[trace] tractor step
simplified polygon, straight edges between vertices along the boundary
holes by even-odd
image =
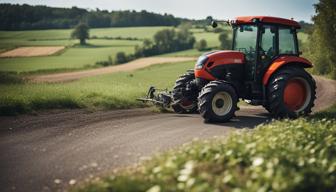
[[[246,102],[248,104],[256,106],[261,105],[263,104],[263,100],[249,100],[245,99],[244,102]]]

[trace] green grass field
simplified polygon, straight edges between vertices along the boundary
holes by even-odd
[[[48,71],[64,69],[80,69],[89,67],[93,67],[97,61],[104,61],[108,59],[108,56],[114,57],[116,53],[122,51],[129,54],[134,52],[134,45],[142,43],[138,41],[112,40],[92,40],[88,42],[93,44],[96,46],[80,47],[74,47],[68,48],[60,55],[56,55],[39,57],[17,58],[0,58],[0,71],[30,72],[43,71]]]
[[[0,45],[0,49],[6,49],[15,47],[20,46],[25,46],[48,45],[62,45],[66,46],[71,45],[77,42],[76,40],[71,40],[70,35],[73,29],[61,29],[59,30],[43,30],[21,31],[0,31],[0,38],[1,40]],[[158,31],[169,27],[127,27],[123,28],[112,28],[90,29],[90,37],[95,36],[100,38],[107,37],[122,37],[126,38],[129,37],[142,39],[147,38],[152,38],[154,34]]]
[[[133,169],[127,169],[98,181],[93,182],[72,190],[81,192],[92,191],[98,192],[121,191],[158,191],[162,192],[175,191],[232,191],[236,192],[251,191],[285,191],[289,192],[304,191],[334,191],[336,180],[336,159],[335,155],[336,149],[336,105],[326,111],[318,113],[305,119],[274,121],[270,123],[258,126],[252,130],[237,130],[227,137],[195,142],[157,156]]]
[[[48,84],[19,83],[13,84],[0,84],[0,115],[6,115],[30,112],[36,110],[42,109],[63,108],[106,108],[111,109],[137,107],[144,106],[135,99],[145,95],[150,85],[154,85],[160,88],[171,88],[175,82],[176,78],[188,69],[193,68],[194,62],[186,62],[182,63],[168,64],[157,65],[131,72],[118,73],[92,77],[68,83]]]

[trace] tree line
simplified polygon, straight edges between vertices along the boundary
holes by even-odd
[[[185,50],[192,49],[196,41],[195,38],[188,28],[184,28],[180,26],[179,28],[175,29],[164,29],[157,32],[153,37],[153,39],[145,39],[142,45],[136,46],[134,54],[130,54],[128,55],[123,52],[118,52],[115,56],[114,61],[110,55],[107,61],[100,61],[96,62],[96,65],[106,66],[110,65],[121,64],[138,58],[152,56],[167,53]],[[79,34],[77,30],[75,29],[73,34]],[[85,30],[83,29],[80,24],[77,28],[81,27],[81,30]],[[80,33],[81,35],[85,33]]]
[[[0,16],[1,20],[0,25],[0,30],[19,30],[42,29],[59,29],[72,28],[82,22],[87,23],[90,28],[115,27],[144,26],[178,26],[184,19],[174,17],[173,15],[167,14],[160,14],[144,11],[129,11],[131,10],[121,11],[93,10],[89,10],[76,7],[68,8],[56,8],[45,6],[33,6],[25,4],[21,5],[17,4],[0,4]]]
[[[323,75],[329,75],[331,78],[336,79],[336,10],[336,0],[320,0],[315,6],[316,15],[313,18],[314,24],[310,32],[307,45],[306,51],[308,52],[307,57],[312,61],[314,65],[313,69],[315,73]]]

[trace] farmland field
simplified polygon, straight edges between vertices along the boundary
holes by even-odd
[[[23,46],[46,45],[71,45],[77,42],[76,40],[71,40],[70,36],[72,29],[61,29],[57,30],[43,30],[21,31],[0,31],[0,40],[1,38],[0,48],[6,48],[6,49],[18,46]],[[96,36],[101,38],[106,37],[129,37],[142,39],[145,38],[151,38],[158,31],[169,27],[129,27],[125,28],[112,28],[90,29],[90,37]]]
[[[126,53],[132,53],[134,50],[134,44],[130,45],[129,43],[122,40],[110,40],[107,41],[93,40],[97,43],[110,43],[110,45],[103,45],[100,47],[77,47],[67,48],[65,52],[60,55],[47,56],[41,57],[19,58],[0,58],[0,71],[7,71],[28,72],[45,70],[62,69],[78,69],[87,67],[94,66],[96,61],[107,60],[108,56],[114,56],[117,52],[122,51]],[[129,45],[121,45],[126,42]],[[114,43],[116,45],[111,45]]]
[[[28,58],[0,58],[0,71],[30,72],[39,71],[65,70],[68,69],[78,69],[90,67],[93,67],[97,61],[106,61],[109,56],[114,57],[116,53],[122,51],[128,54],[133,53],[135,45],[141,44],[143,38],[151,38],[158,31],[169,27],[130,27],[128,28],[118,28],[92,29],[90,32],[91,37],[96,37],[88,41],[89,46],[73,46],[77,41],[69,38],[72,30],[48,30],[26,31],[0,31],[0,37],[1,41],[0,46],[0,50],[2,51],[21,46],[66,46],[68,47],[62,54],[53,56]],[[105,38],[116,38],[120,37],[125,38],[136,38],[140,40],[123,40],[107,39]]]
[[[65,47],[63,46],[49,46],[47,47],[21,47],[14,49],[10,50],[0,54],[0,57],[7,57],[11,58],[16,57],[23,57],[42,56],[46,56],[55,54],[58,52],[62,51]]]

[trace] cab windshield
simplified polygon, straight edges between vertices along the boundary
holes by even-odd
[[[244,53],[245,54],[247,59],[250,60],[254,60],[256,51],[257,34],[258,30],[257,26],[253,25],[242,25],[234,27],[234,32],[233,49]]]

